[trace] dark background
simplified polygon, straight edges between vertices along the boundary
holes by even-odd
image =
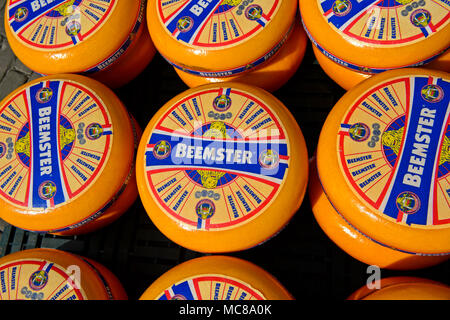
[[[82,236],[62,237],[30,233],[6,224],[2,234],[0,224],[0,256],[21,250],[39,247],[55,248],[82,255],[100,262],[112,271],[123,284],[131,300],[136,300],[154,280],[171,268],[182,262],[203,255],[176,245],[159,232],[150,220],[139,200],[117,221],[102,230]],[[324,299],[340,301],[345,300],[352,292],[365,285],[369,276],[366,265],[354,259],[338,248],[322,231],[315,221],[307,195],[302,206],[284,230],[269,241],[257,247],[245,251],[228,254],[254,263],[275,276],[291,293],[298,300],[309,299],[319,301]],[[292,79],[284,86],[273,94],[284,103],[296,118],[304,134],[310,157],[314,152],[322,125],[332,107],[345,92],[324,73],[316,61],[310,43],[302,64]],[[129,84],[115,91],[144,130],[154,113],[170,99],[188,88],[178,77],[173,69],[157,54],[145,71]],[[3,61],[5,48],[0,47],[0,90],[3,98],[8,91],[37,76],[28,70],[11,53],[8,62]],[[450,261],[434,267],[415,271],[396,271],[382,270],[381,276],[417,276],[450,284]],[[0,29],[0,43],[6,42]],[[17,84],[7,78],[15,78]]]

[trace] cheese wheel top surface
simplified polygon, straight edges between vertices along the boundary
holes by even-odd
[[[111,291],[103,274],[97,269],[87,260],[82,257],[54,249],[39,249],[41,248],[19,251],[0,258],[0,294],[1,300],[103,300],[114,299]]]
[[[150,217],[162,232],[174,241],[198,251],[230,251],[248,248],[265,240],[280,230],[294,214],[304,195],[307,177],[307,152],[303,136],[295,120],[287,109],[273,96],[264,90],[238,83],[204,85],[188,90],[174,98],[163,106],[149,123],[142,137],[137,156],[137,176],[140,195]]]
[[[88,221],[103,212],[126,183],[131,170],[133,155],[133,135],[131,123],[127,118],[128,113],[113,92],[98,82],[82,76],[70,75],[56,75],[37,79],[22,86],[13,92],[0,103],[0,201],[2,208],[1,217],[11,224],[31,231],[62,231]]]
[[[221,76],[230,75],[229,72],[243,72],[254,64],[261,63],[267,59],[263,56],[269,56],[279,49],[280,43],[285,40],[297,11],[297,1],[263,0],[245,1],[237,0],[202,0],[178,1],[174,3],[162,0],[148,2],[147,14],[149,30],[156,48],[171,63],[184,70],[196,73],[212,71],[225,73]]]
[[[369,70],[373,73],[378,73],[388,69],[409,66],[419,63],[427,62],[443,52],[450,44],[450,4],[446,1],[402,0],[364,0],[360,1],[354,0],[314,0],[310,1],[300,1],[300,8],[303,21],[313,42],[327,55],[354,69]]]
[[[364,234],[384,245],[411,253],[426,254],[448,254],[450,250],[450,204],[448,179],[450,166],[449,149],[450,142],[449,117],[450,78],[448,73],[423,69],[408,69],[386,72],[368,79],[347,92],[338,102],[328,116],[320,135],[317,154],[318,172],[324,191],[335,208],[349,223]]]
[[[266,271],[250,262],[238,258],[221,256],[208,256],[191,260],[183,263],[173,268],[164,274],[153,283],[141,296],[139,300],[291,300],[292,296],[275,278]]]
[[[7,38],[13,51],[21,61],[33,70],[43,74],[90,72],[102,69],[126,50],[135,36],[142,22],[145,6],[145,0],[132,1],[128,0],[123,1],[113,0],[104,1],[82,0],[28,0],[22,1],[8,0],[6,4],[4,21]]]

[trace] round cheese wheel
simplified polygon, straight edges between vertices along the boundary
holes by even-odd
[[[449,259],[450,255],[418,255],[400,251],[389,248],[364,235],[347,222],[343,216],[335,210],[323,190],[316,171],[315,159],[312,159],[310,166],[310,173],[308,190],[309,198],[314,216],[319,225],[328,237],[339,247],[354,258],[368,265],[375,265],[383,269],[402,270],[408,270],[426,268],[440,263]]]
[[[117,277],[109,270],[99,263],[83,257],[55,249],[46,249],[36,248],[13,253],[0,258],[0,300],[127,300],[127,294]]]
[[[433,70],[407,68],[384,72],[365,81],[347,92],[338,102],[330,112],[320,134],[317,151],[317,165],[319,178],[324,191],[333,207],[358,231],[382,245],[411,254],[432,255],[450,255],[449,198],[447,179],[449,162],[448,147],[450,142],[449,129],[450,74]]]
[[[267,240],[281,230],[296,212],[304,197],[308,174],[308,157],[304,138],[298,124],[286,107],[270,93],[259,88],[231,82],[222,84],[210,84],[190,89],[178,95],[165,104],[155,115],[145,129],[138,150],[136,169],[139,194],[146,210],[153,223],[171,240],[187,248],[202,252],[228,252],[247,249]]]
[[[320,52],[318,48],[314,46],[312,46],[315,56],[319,64],[326,74],[339,85],[345,90],[349,90],[361,82],[371,77],[373,75],[367,73],[355,71],[345,67],[340,64],[333,61]],[[433,69],[448,72],[450,72],[450,51],[448,50],[439,56],[435,59],[421,67],[428,69]]]
[[[7,96],[0,104],[1,125],[0,130],[0,190],[1,218],[12,225],[26,230],[53,233],[77,233],[77,229],[90,223],[112,210],[118,213],[115,202],[133,181],[135,145],[132,122],[126,109],[114,93],[104,85],[90,78],[78,75],[61,74],[36,79],[20,87]],[[133,191],[127,195],[132,197]],[[134,191],[134,199],[138,196]]]
[[[252,263],[235,257],[219,256],[205,256],[187,261],[169,270],[152,283],[150,287],[141,295],[140,300],[292,300],[293,298],[289,292],[285,289],[279,281],[266,271]]]
[[[262,64],[270,57],[278,51],[285,41],[294,21],[298,8],[296,0],[246,0],[242,1],[228,0],[196,0],[182,1],[168,4],[165,0],[148,1],[147,14],[148,28],[154,44],[161,55],[174,66],[186,72],[196,75],[210,77],[218,77],[229,76],[244,72]]]
[[[37,73],[48,75],[63,73],[81,73],[94,76],[99,73],[98,78],[108,85],[114,87],[123,85],[143,70],[154,56],[155,49],[147,32],[147,28],[144,20],[146,4],[145,0],[134,1],[54,0],[29,0],[21,1],[7,0],[5,10],[5,32],[12,50],[25,65]],[[128,72],[124,72],[123,68],[116,65],[125,65]],[[108,68],[115,68],[116,72],[108,72]]]
[[[370,289],[365,285],[350,295],[347,300],[450,300],[450,287],[442,283],[427,279],[415,277],[394,277],[384,278],[379,281],[379,289]]]
[[[449,18],[450,4],[444,1],[406,0],[391,1],[353,0],[314,0],[310,1],[300,1],[300,9],[304,25],[313,43],[322,53],[344,66],[353,70],[369,73],[378,73],[391,69],[427,63],[445,51],[450,44],[449,34],[450,30]]]
[[[275,91],[282,87],[297,71],[303,59],[306,49],[308,43],[306,34],[303,29],[300,23],[296,22],[292,33],[277,54],[260,67],[258,67],[246,73],[241,74],[229,77],[217,77],[215,78],[198,76],[182,71],[174,66],[174,69],[185,84],[192,88],[201,85],[209,83],[230,82],[239,82],[259,87],[271,92]]]

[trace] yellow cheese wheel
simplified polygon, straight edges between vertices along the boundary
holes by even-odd
[[[108,214],[109,209],[118,211],[114,203],[133,181],[135,145],[132,122],[126,109],[114,93],[104,85],[90,78],[78,75],[61,74],[39,78],[23,85],[7,96],[0,104],[0,116],[2,120],[0,130],[0,190],[1,218],[14,226],[31,231],[55,233],[77,233],[77,229],[90,223],[104,214]],[[134,199],[138,195],[134,191]]]
[[[152,283],[150,287],[141,295],[140,300],[293,300],[292,296],[282,285],[279,281],[266,271],[252,263],[238,258],[225,256],[205,256],[187,261],[169,270]]]
[[[346,67],[356,71],[364,71],[372,74],[395,68],[405,67],[428,62],[440,54],[450,46],[450,4],[446,1],[402,0],[398,1],[346,0],[312,0],[310,1],[300,1],[300,9],[304,25],[312,41],[320,51]]]
[[[258,67],[246,73],[229,77],[218,77],[214,78],[208,77],[203,77],[184,72],[174,66],[174,69],[185,84],[192,88],[201,85],[209,83],[228,82],[240,82],[259,87],[271,92],[275,91],[282,87],[297,71],[303,59],[306,49],[308,43],[306,34],[303,29],[299,21],[297,21],[291,34],[284,45],[280,49],[278,53],[273,57],[260,67]]]
[[[310,172],[308,192],[311,205],[315,218],[318,223],[327,236],[339,247],[354,258],[369,265],[375,265],[381,268],[396,270],[408,270],[426,268],[440,263],[449,259],[449,255],[437,256],[429,256],[417,255],[392,249],[382,245],[370,238],[364,235],[347,222],[341,214],[337,212],[328,199],[322,188],[318,177],[314,157],[310,164]]]
[[[319,64],[327,75],[345,90],[349,90],[361,82],[371,77],[372,74],[365,73],[352,70],[345,67],[335,62],[328,58],[317,49],[317,47],[313,46],[313,51],[317,60]],[[421,67],[428,69],[440,70],[441,71],[450,72],[450,51],[448,50],[437,58]]]
[[[34,71],[46,75],[62,73],[82,73],[88,75],[97,75],[104,83],[113,87],[123,85],[144,69],[153,57],[155,50],[150,38],[146,33],[145,14],[146,0],[135,1],[53,0],[29,0],[21,1],[7,0],[4,19],[6,36],[13,51],[24,64]],[[122,65],[129,67],[128,72],[123,71]],[[117,70],[109,73],[109,67]]]
[[[350,295],[347,300],[450,300],[450,287],[442,283],[424,278],[401,276],[397,277],[382,278],[379,282],[380,289],[370,289],[365,285]]]
[[[44,249],[39,248],[15,252],[0,258],[0,300],[127,300],[127,295],[122,285],[115,275],[104,266],[90,259],[55,249]]]
[[[307,185],[308,169],[308,155],[303,135],[295,119],[284,105],[268,92],[256,87],[231,82],[222,84],[210,84],[190,89],[178,95],[165,104],[154,116],[145,129],[138,149],[136,169],[138,188],[143,205],[154,224],[171,240],[187,248],[202,252],[229,252],[250,248],[270,238],[283,228],[301,205]]]
[[[276,52],[277,52],[285,41],[295,18],[298,6],[296,0],[246,0],[242,1],[226,0],[193,0],[168,3],[162,0],[148,2],[147,13],[148,28],[154,44],[161,55],[170,63],[176,67],[194,75],[213,77],[229,76],[248,71],[252,68],[262,64]]]
[[[331,110],[321,131],[317,151],[317,165],[319,178],[324,192],[335,209],[351,225],[361,233],[380,244],[402,252],[424,255],[450,255],[450,222],[448,172],[449,118],[450,74],[433,70],[408,68],[388,71],[370,78],[347,92]]]

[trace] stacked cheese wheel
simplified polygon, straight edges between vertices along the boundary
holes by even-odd
[[[370,288],[366,285],[357,290],[348,297],[348,300],[450,300],[450,287],[442,283],[428,279],[405,276],[394,277],[384,278],[373,284],[374,288]]]
[[[129,82],[142,72],[152,59],[156,52],[146,27],[145,14],[146,0],[130,1],[109,0],[111,1],[61,0],[19,1],[7,0],[5,11],[5,30],[10,46],[19,59],[32,70],[44,75],[63,73],[81,73],[92,77],[112,87],[119,87]]]
[[[340,247],[355,258],[365,263],[391,269],[411,269],[427,267],[446,260],[450,257],[450,235],[448,177],[450,168],[449,147],[450,143],[449,124],[450,74],[423,69],[408,68],[389,71],[371,78],[346,93],[331,111],[322,129],[319,140],[316,158],[317,171],[311,170],[310,198],[313,211],[318,222],[328,236]]]
[[[214,82],[237,81],[257,86],[272,91],[278,89],[291,78],[301,63],[306,47],[306,37],[303,29],[296,18],[297,8],[297,0],[252,0],[236,1],[230,0],[184,1],[168,5],[165,1],[159,0],[149,2],[147,12],[149,30],[155,46],[164,58],[171,63],[182,80],[191,87]]]
[[[99,228],[118,218],[137,199],[137,191],[134,169],[134,156],[140,133],[137,123],[131,118],[122,103],[112,91],[98,81],[79,75],[65,75],[61,74],[36,79],[20,87],[7,96],[0,104],[0,114],[3,119],[0,134],[0,163],[2,179],[0,191],[1,218],[11,224],[26,230],[67,235],[89,232]]]
[[[187,261],[173,268],[154,281],[148,289],[141,295],[140,300],[293,300],[292,296],[273,276],[263,269],[247,261],[235,257],[217,256],[206,256]]]
[[[238,83],[229,82],[221,84],[209,84],[190,89],[178,95],[168,102],[154,115],[144,132],[138,149],[136,169],[139,193],[145,208],[152,221],[168,238],[185,247],[199,252],[227,252],[247,249],[267,240],[281,230],[300,207],[306,190],[308,171],[308,159],[306,145],[300,128],[288,109],[275,97],[263,89]]]
[[[312,42],[314,51],[318,61],[326,73],[343,88],[347,90],[373,75],[387,70],[415,66],[426,65],[433,61],[435,62],[428,67],[450,72],[450,67],[446,61],[450,58],[447,50],[450,44],[450,20],[449,16],[450,4],[446,1],[402,0],[382,1],[360,0],[313,0],[311,1],[300,1],[300,9],[303,23]]]
[[[7,255],[0,258],[0,276],[2,280],[0,295],[0,300],[127,300],[127,295],[122,285],[113,273],[104,266],[90,259],[55,249],[29,249]]]

